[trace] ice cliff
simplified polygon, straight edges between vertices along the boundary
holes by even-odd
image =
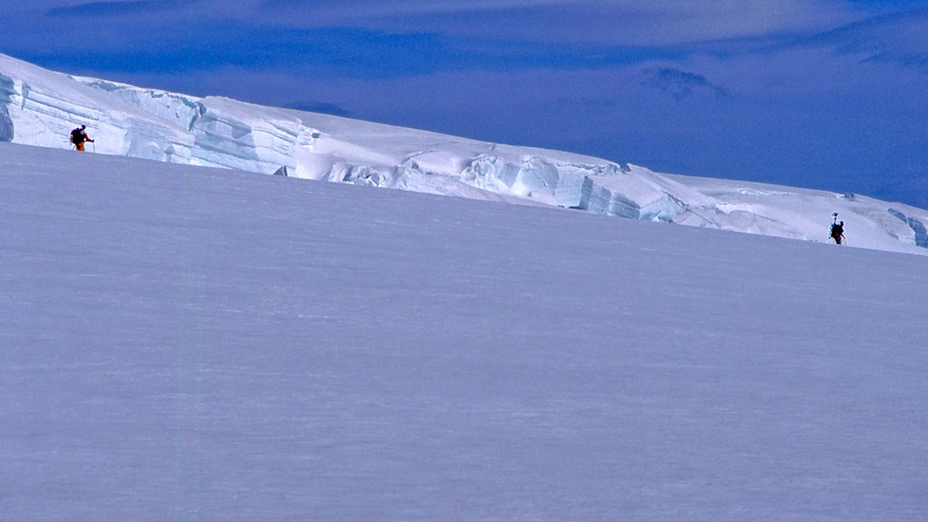
[[[94,141],[93,152],[186,164],[217,167],[333,182],[358,184],[477,199],[573,208],[600,214],[810,240],[824,241],[832,211],[847,215],[849,244],[886,250],[915,251],[928,246],[928,212],[906,206],[816,191],[660,174],[641,167],[563,152],[502,145],[313,113],[259,106],[224,98],[190,96],[93,78],[77,77],[46,70],[0,54],[0,141],[67,149],[69,130],[84,123]]]

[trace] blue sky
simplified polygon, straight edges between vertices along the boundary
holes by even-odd
[[[771,182],[864,194],[928,207],[928,6],[922,0],[633,0],[397,0],[393,1],[239,0],[134,0],[87,2],[32,0],[3,8],[0,52],[54,69],[198,95],[224,95],[261,104],[298,107],[505,143],[563,149],[674,173]]]

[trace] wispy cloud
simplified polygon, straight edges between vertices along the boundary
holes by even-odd
[[[404,32],[411,27],[428,27],[432,31],[445,34],[490,37],[506,40],[552,41],[575,44],[596,42],[601,45],[627,45],[662,46],[751,37],[769,34],[799,34],[830,29],[863,18],[864,14],[845,3],[831,0],[779,0],[775,2],[732,0],[607,0],[566,1],[560,0],[434,0],[430,1],[404,0],[389,3],[378,0],[349,0],[337,3],[308,0],[265,0],[256,5],[255,17],[281,23],[316,25],[337,24]],[[295,17],[294,13],[305,13],[312,10],[312,17]]]
[[[509,71],[544,68],[557,70],[610,68],[658,60],[675,60],[685,56],[685,51],[653,47],[570,45],[553,43],[508,41],[504,45],[497,41],[425,32],[390,33],[385,31],[347,27],[288,28],[241,22],[215,22],[194,32],[188,30],[168,32],[159,27],[139,27],[134,30],[132,44],[101,44],[90,47],[75,48],[63,42],[60,48],[50,48],[44,53],[23,56],[28,59],[36,59],[49,66],[66,63],[83,68],[114,71],[148,70],[169,73],[233,66],[264,70],[276,68],[310,71],[317,77],[330,75],[372,78],[433,74],[440,72],[470,70],[492,70]]]
[[[140,0],[134,1],[91,2],[70,6],[56,7],[48,10],[45,15],[52,18],[94,18],[127,16],[171,11],[181,6],[191,4],[196,0]]]
[[[874,17],[861,22],[851,24],[790,43],[794,46],[831,48],[842,54],[859,56],[862,62],[893,63],[907,66],[924,67],[928,66],[928,10],[917,10]]]

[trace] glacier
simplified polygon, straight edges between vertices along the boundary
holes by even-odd
[[[838,211],[847,224],[849,246],[928,255],[927,210],[860,196],[745,182],[657,173],[644,167],[565,152],[491,143],[417,130],[283,108],[266,107],[220,97],[197,97],[105,80],[58,73],[0,54],[0,141],[54,148],[69,148],[67,137],[71,128],[85,123],[94,141],[92,152],[197,166],[214,167],[340,183],[346,183],[492,201],[562,207],[606,215],[827,243],[831,213]]]

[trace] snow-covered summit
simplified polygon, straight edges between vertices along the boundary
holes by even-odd
[[[219,97],[196,97],[98,79],[61,74],[0,54],[0,141],[58,148],[69,148],[67,137],[73,126],[87,124],[95,152],[193,165],[218,167],[326,181],[359,184],[476,199],[557,206],[616,216],[824,242],[833,211],[847,222],[848,244],[857,247],[928,254],[928,211],[860,196],[733,181],[696,178],[656,173],[644,168],[566,152],[501,145],[417,130],[293,110],[265,107]]]

